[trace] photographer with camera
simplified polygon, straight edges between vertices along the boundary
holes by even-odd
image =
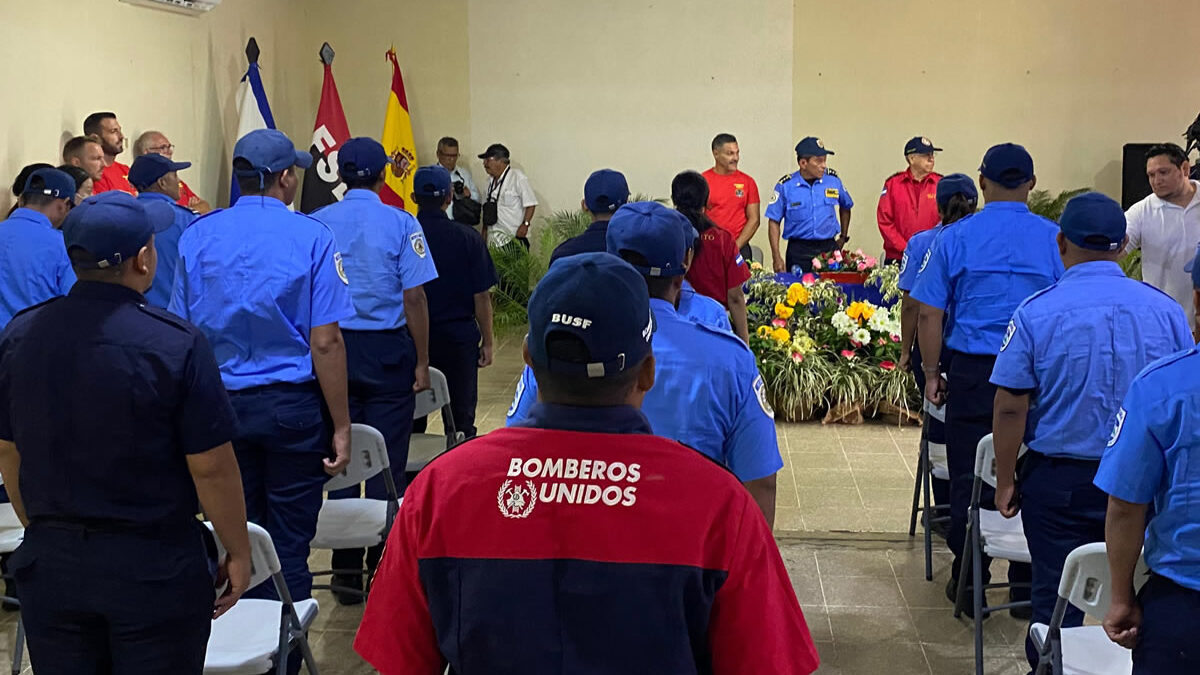
[[[438,163],[450,173],[453,201],[446,211],[447,216],[451,219],[466,225],[475,226],[480,223],[481,194],[475,184],[469,170],[457,166],[459,155],[459,144],[456,138],[447,136],[438,141],[436,152]]]

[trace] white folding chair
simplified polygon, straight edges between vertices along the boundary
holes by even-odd
[[[271,538],[265,529],[253,523],[248,523],[252,567],[250,588],[271,580],[281,600],[240,599],[234,607],[213,622],[205,660],[204,673],[209,674],[257,675],[274,671],[277,675],[285,675],[290,651],[299,647],[309,673],[316,675],[318,671],[307,638],[307,631],[318,614],[319,604],[314,598],[293,602],[282,574],[279,560]],[[221,556],[225,556],[225,550],[218,538],[217,545]]]
[[[1072,551],[1066,559],[1058,590],[1059,597],[1049,625],[1036,623],[1030,627],[1030,636],[1038,650],[1039,660],[1036,675],[1127,675],[1132,672],[1131,652],[1110,640],[1102,626],[1096,625],[1062,628],[1067,602],[1080,609],[1089,617],[1102,621],[1111,603],[1111,580],[1105,542],[1096,542],[1081,546]],[[1134,574],[1135,588],[1139,589],[1148,580],[1148,568],[1140,557]]]
[[[1014,562],[1029,563],[1031,559],[1025,537],[1020,512],[1015,518],[1007,519],[997,511],[980,508],[982,487],[985,482],[994,488],[996,484],[996,466],[992,434],[987,434],[978,442],[971,501],[968,513],[967,535],[961,558],[962,570],[970,564],[973,594],[971,600],[974,613],[976,675],[983,675],[983,621],[990,613],[1031,606],[1030,601],[1011,602],[991,607],[984,607],[984,594],[986,590],[997,588],[1011,589],[1018,586],[1027,588],[1029,584],[1011,584],[1007,582],[983,584],[982,555]],[[954,616],[959,617],[966,598],[967,576],[960,570],[957,598]],[[1018,457],[1028,449],[1022,444]]]
[[[5,555],[13,553],[23,541],[24,529],[11,503],[0,503],[0,555]],[[19,675],[23,658],[25,635],[22,617],[18,616],[11,671],[13,675]],[[20,599],[0,594],[0,600],[20,606]]]
[[[764,265],[764,253],[762,248],[756,245],[751,245],[751,260],[746,262],[748,264],[753,261]]]
[[[355,423],[351,429],[351,460],[343,472],[329,479],[324,486],[326,492],[357,486],[382,473],[387,495],[385,500],[361,497],[324,500],[319,514],[315,536],[310,544],[312,548],[327,550],[368,548],[385,542],[399,507],[400,499],[391,471],[385,440],[380,431],[368,425]],[[335,575],[357,575],[366,577],[363,590],[328,584],[314,585],[313,588],[334,590],[366,596],[370,580],[365,569],[351,570],[332,569],[328,571],[311,572],[314,576]]]
[[[455,429],[447,382],[443,373],[435,368],[430,368],[431,389],[417,393],[414,419],[418,419],[440,411],[445,431],[444,435],[424,433],[413,433],[410,438],[406,469],[407,473],[417,473],[436,457],[465,440],[465,435]]]
[[[924,532],[925,577],[927,581],[932,581],[932,526],[936,523],[948,524],[950,518],[948,505],[937,505],[933,503],[932,492],[932,479],[949,480],[948,463],[945,444],[929,442],[923,427],[919,448],[919,457],[910,521],[909,537],[915,536],[919,516]],[[944,423],[945,417],[945,406],[934,406],[930,401],[924,400],[924,412],[928,417]]]

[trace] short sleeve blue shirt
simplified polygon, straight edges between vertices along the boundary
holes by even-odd
[[[1012,317],[994,367],[990,383],[1015,390],[1032,390],[1033,405],[1029,413],[1025,442],[1030,448],[1047,455],[1100,460],[1121,400],[1134,377],[1149,363],[1192,346],[1188,323],[1180,306],[1169,296],[1144,283],[1127,278],[1115,262],[1099,261],[1075,265],[1054,285],[1022,302]]]
[[[158,265],[155,277],[151,287],[144,295],[149,303],[158,307],[165,308],[169,305],[171,292],[178,260],[178,242],[184,231],[197,216],[195,212],[180,206],[168,196],[160,193],[142,192],[137,198],[144,201],[161,201],[171,204],[175,218],[172,226],[165,231],[155,234],[155,243]]]
[[[933,228],[916,233],[910,239],[902,256],[898,280],[898,288],[903,291],[911,292],[922,267],[929,252],[943,226],[939,225]]]
[[[776,184],[766,210],[766,218],[783,224],[782,238],[787,239],[821,240],[837,237],[841,230],[836,208],[851,209],[854,203],[850,194],[836,174],[828,171],[823,177],[810,183],[797,172],[786,176]]]
[[[696,292],[694,288],[685,280],[681,290],[678,305],[678,313],[692,320],[707,326],[727,331],[732,331],[731,323],[727,311],[720,303],[713,299]]]
[[[0,223],[0,328],[7,324],[18,311],[69,292],[76,279],[68,257],[61,232],[55,230],[47,217],[38,211],[26,208],[17,208],[7,219]]]
[[[991,202],[980,212],[966,217],[943,229],[918,273],[911,295],[917,301],[946,312],[946,346],[956,351],[976,355],[994,355],[998,353],[1010,318],[1022,300],[1056,282],[1064,272],[1055,237],[1060,230],[1056,224],[1032,213],[1023,202]]]
[[[178,266],[169,310],[199,326],[211,343],[227,390],[236,390],[277,383],[300,383],[314,380],[309,339],[311,328],[345,320],[355,314],[332,231],[317,219],[290,211],[280,200],[263,196],[243,196],[232,207],[197,218],[180,238]]]
[[[1151,570],[1187,588],[1200,591],[1200,418],[1195,412],[1200,406],[1200,350],[1194,347],[1150,365],[1134,379],[1119,411],[1095,481],[1096,485],[1110,495],[1128,502],[1142,504],[1153,502],[1155,513],[1147,528],[1144,549],[1145,560]]]
[[[351,189],[340,200],[311,214],[329,226],[336,240],[344,273],[347,278],[356,311],[356,315],[341,322],[343,328],[353,330],[391,330],[406,325],[403,297],[404,291],[424,284],[439,277],[432,258],[429,254],[422,227],[414,216],[405,211],[383,203],[376,192],[364,189]]]

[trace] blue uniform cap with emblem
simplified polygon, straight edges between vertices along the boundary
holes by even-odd
[[[1004,143],[992,147],[986,152],[979,170],[984,178],[996,182],[1009,189],[1015,188],[1034,178],[1034,166],[1032,157],[1023,146],[1012,143]]]
[[[623,260],[607,253],[594,252],[565,257],[555,262],[534,290],[528,305],[529,331],[527,342],[530,358],[534,365],[561,374],[592,378],[614,375],[639,364],[651,352],[651,338],[655,329],[646,282],[640,272]],[[586,361],[571,361],[550,357],[546,341],[556,332],[564,332],[579,339],[587,350]]]
[[[352,177],[360,179],[367,179],[378,176],[391,161],[383,146],[377,141],[368,137],[356,137],[348,140],[340,147],[338,154],[338,163],[339,171],[343,177]]]
[[[973,179],[963,173],[955,173],[946,176],[939,180],[936,189],[936,200],[939,206],[945,206],[953,195],[961,194],[973,201],[978,201],[978,193]]]
[[[1123,211],[1116,201],[1107,196],[1097,192],[1087,192],[1071,199],[1065,207],[1059,222],[1062,233],[1069,241],[1082,248],[1099,251],[1116,251],[1123,245],[1126,235],[1126,219]]]
[[[414,174],[414,195],[419,196],[444,197],[451,191],[451,176],[448,170],[438,164],[428,166],[419,168]]]
[[[588,211],[595,213],[611,213],[628,202],[630,193],[625,176],[621,173],[610,169],[602,169],[594,172],[588,177],[584,187],[584,198]]]
[[[935,147],[927,137],[914,137],[906,143],[904,150],[904,155],[921,154],[931,154],[935,152],[941,152],[943,148]]]
[[[175,162],[165,156],[153,153],[147,153],[136,158],[129,171],[128,180],[137,190],[142,190],[153,184],[169,172],[185,169],[191,166],[191,162]]]
[[[669,277],[682,275],[686,272],[685,263],[687,252],[692,247],[694,230],[687,218],[677,211],[656,202],[633,202],[620,207],[610,220],[606,235],[607,252],[618,256],[622,250],[639,254],[647,260],[647,266],[633,266],[645,275],[656,277]]]
[[[234,147],[233,158],[246,160],[253,169],[235,171],[236,174],[246,176],[260,175],[264,173],[278,173],[294,166],[306,169],[312,165],[311,153],[298,151],[286,135],[276,129],[258,129],[248,133],[238,140]]]
[[[813,156],[817,156],[834,155],[834,152],[825,148],[823,142],[819,139],[815,137],[804,137],[795,147],[797,158]]]
[[[88,197],[69,213],[62,227],[66,250],[81,249],[92,255],[95,261],[93,267],[100,269],[117,266],[137,254],[149,241],[152,235],[169,229],[174,223],[174,212],[171,204],[164,201],[145,202],[120,191],[111,191]]]
[[[32,194],[47,195],[56,198],[66,199],[74,205],[74,197],[76,193],[75,181],[70,175],[63,171],[51,168],[36,169],[26,180],[21,195]]]

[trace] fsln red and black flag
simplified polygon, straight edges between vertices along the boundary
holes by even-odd
[[[316,119],[310,152],[313,158],[313,166],[305,172],[304,186],[301,202],[301,211],[307,213],[340,200],[347,189],[338,176],[337,154],[340,148],[350,137],[348,127],[331,68],[334,53],[329,44],[325,42],[320,53],[324,68],[324,75],[321,97]]]

